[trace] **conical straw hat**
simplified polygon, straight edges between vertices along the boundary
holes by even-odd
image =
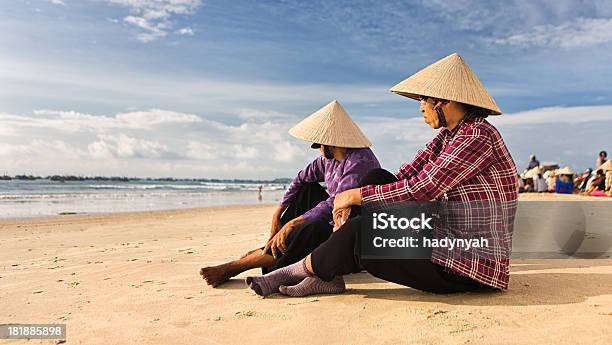
[[[325,106],[309,116],[289,130],[290,134],[295,137],[301,139],[317,144],[340,147],[351,148],[358,148],[371,147],[371,143],[359,128],[353,121],[338,101],[334,100]]]
[[[532,178],[536,176],[538,174],[542,172],[543,171],[539,168],[541,167],[535,167],[525,173],[525,178]]]
[[[454,53],[430,65],[394,86],[389,90],[395,93],[418,100],[420,96],[424,96],[454,101],[475,106],[486,109],[491,110],[491,115],[500,115],[501,111],[494,100],[489,94],[485,88],[460,55]]]
[[[599,170],[608,171],[612,170],[612,160],[611,160],[606,161],[606,162],[596,169],[594,170]]]
[[[556,172],[557,175],[574,175],[574,173],[569,166],[567,166],[561,169],[558,169]]]

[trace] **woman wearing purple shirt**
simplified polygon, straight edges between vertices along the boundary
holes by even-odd
[[[320,149],[321,155],[299,172],[288,188],[280,204],[275,210],[272,220],[270,236],[264,247],[255,249],[245,254],[239,259],[221,265],[202,268],[200,273],[209,285],[215,287],[244,271],[260,267],[266,273],[299,261],[329,238],[333,230],[332,213],[335,195],[343,191],[368,184],[363,178],[371,171],[380,168],[378,160],[369,148],[370,142],[337,101],[333,101],[292,128],[289,133],[296,137],[313,143],[310,147]],[[326,189],[321,186],[319,182],[325,182]],[[354,208],[353,215],[359,211]]]

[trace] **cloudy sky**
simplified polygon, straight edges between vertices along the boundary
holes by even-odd
[[[281,1],[117,0],[19,0],[0,2],[0,173],[62,174],[242,178],[289,177],[315,157],[316,151],[285,133],[293,124],[333,99],[338,99],[371,139],[383,166],[393,171],[436,133],[422,123],[416,102],[388,93],[389,87],[436,60],[454,52],[462,54],[506,114],[491,120],[501,131],[521,171],[532,152],[543,162],[556,162],[580,170],[594,165],[598,150],[612,150],[612,2],[608,1],[446,1]]]

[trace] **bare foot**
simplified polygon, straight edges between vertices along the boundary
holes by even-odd
[[[201,268],[199,273],[206,282],[213,287],[217,287],[222,284],[226,282],[234,275],[229,269],[226,264],[221,264],[223,265],[213,266]]]

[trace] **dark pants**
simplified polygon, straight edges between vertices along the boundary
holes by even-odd
[[[315,222],[290,232],[285,241],[287,248],[286,252],[279,257],[273,266],[262,268],[263,275],[279,268],[284,267],[299,261],[308,255],[331,235],[333,227],[326,221],[315,221]],[[291,220],[300,216],[321,202],[329,198],[329,196],[325,189],[317,183],[307,183],[302,185],[296,197],[293,201],[286,209],[281,217],[281,224],[284,225]],[[272,256],[270,249],[267,253]]]
[[[430,259],[395,259],[361,260],[359,250],[359,237],[362,219],[360,215],[349,220],[326,241],[314,250],[311,256],[314,273],[324,281],[331,281],[334,277],[365,270],[374,276],[382,279],[421,290],[436,293],[446,293],[492,289],[469,278],[445,272],[443,267],[432,263]],[[362,185],[378,185],[391,183],[397,181],[394,175],[383,169],[378,169],[370,172],[362,181]]]

